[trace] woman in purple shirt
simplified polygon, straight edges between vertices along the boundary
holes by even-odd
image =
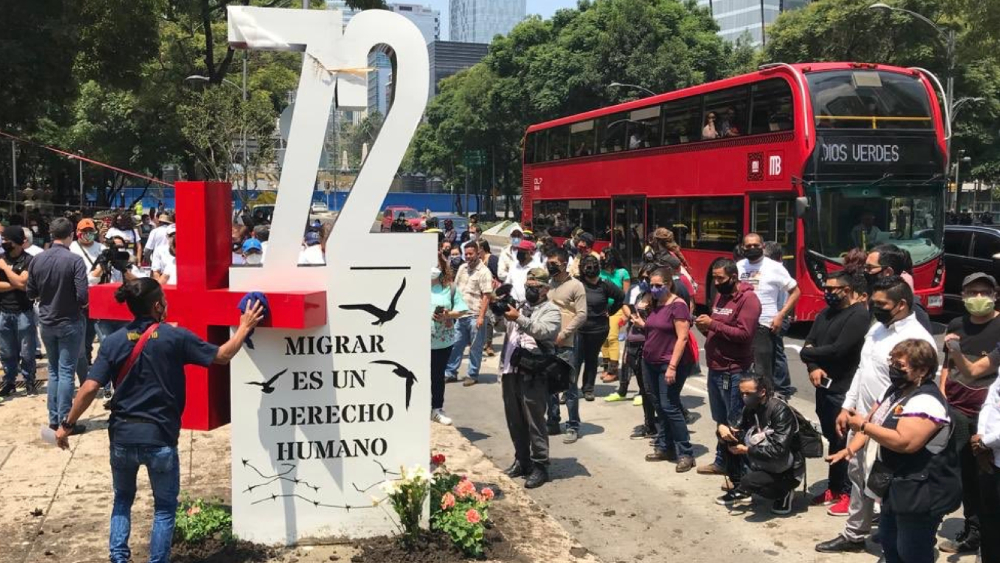
[[[690,311],[686,303],[673,292],[673,275],[669,268],[660,268],[650,276],[650,291],[653,301],[651,309],[645,321],[637,315],[632,315],[632,322],[645,329],[646,339],[643,351],[643,374],[648,394],[653,398],[655,407],[659,413],[660,427],[654,443],[654,452],[646,456],[646,461],[677,461],[676,472],[686,472],[695,466],[689,432],[681,406],[680,393],[690,369],[693,359],[689,349]]]

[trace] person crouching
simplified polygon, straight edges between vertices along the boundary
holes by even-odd
[[[739,391],[745,406],[739,427],[735,429],[721,423],[718,428],[719,439],[728,447],[723,451],[727,472],[735,487],[717,500],[717,504],[729,506],[749,503],[753,494],[775,501],[771,509],[774,514],[783,515],[791,512],[794,491],[804,476],[805,462],[803,455],[794,445],[797,431],[797,421],[791,409],[784,401],[774,398],[769,378],[751,373],[744,373],[739,382]],[[743,474],[744,464],[749,466],[749,471]]]
[[[526,362],[519,362],[520,355],[550,355],[554,358],[556,338],[561,328],[561,315],[557,306],[547,299],[549,275],[544,268],[534,268],[528,272],[525,287],[525,302],[515,306],[509,305],[504,317],[508,323],[501,360],[502,390],[506,420],[515,451],[515,462],[504,472],[512,478],[526,476],[525,488],[536,488],[548,481],[549,448],[546,421],[546,412],[549,399],[548,375],[542,370],[525,369]]]

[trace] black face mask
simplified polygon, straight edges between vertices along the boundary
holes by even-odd
[[[600,268],[603,269],[608,269],[608,263],[605,259],[601,259],[600,262]]]
[[[736,285],[736,280],[731,279],[721,284],[716,284],[715,287],[720,294],[727,295],[731,294],[734,290]]]
[[[522,263],[527,259],[528,255],[527,251],[522,250],[518,250],[516,254],[517,260]]]
[[[910,384],[907,372],[900,368],[892,365],[889,366],[889,376],[891,384],[897,388],[905,388]]]
[[[763,256],[763,249],[756,247],[744,249],[744,255],[747,259],[751,261],[755,261],[759,259]]]
[[[14,244],[12,243],[5,242],[1,245],[5,253],[10,254],[14,248]]]
[[[866,272],[863,274],[867,284],[870,290],[874,287],[875,283],[877,282],[881,275],[881,271],[878,273],[872,273]]]
[[[541,289],[537,287],[527,286],[525,289],[525,297],[527,302],[532,305],[536,305],[541,299]]]
[[[600,267],[593,265],[588,265],[582,269],[582,272],[585,277],[598,277],[600,272]]]
[[[872,308],[872,314],[875,319],[879,322],[888,327],[892,324],[894,315],[892,311],[892,308],[888,309],[883,309],[876,306]]]
[[[462,259],[460,257],[454,256],[456,257],[451,257],[449,261],[449,264],[452,269],[452,270],[456,270],[460,267],[462,263]]]
[[[561,273],[561,269],[559,265],[551,262],[546,264],[547,270],[550,276],[556,276]]]
[[[763,397],[758,394],[755,394],[743,397],[743,401],[746,407],[752,410],[758,409],[761,405],[763,401]]]

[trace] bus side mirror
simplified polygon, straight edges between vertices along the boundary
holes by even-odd
[[[797,197],[795,200],[795,210],[796,218],[803,218],[808,210],[809,208],[809,202],[807,197]]]

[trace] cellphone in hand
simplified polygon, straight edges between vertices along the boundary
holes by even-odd
[[[821,387],[825,389],[830,389],[830,386],[831,388],[833,382],[831,378],[825,376],[821,378],[820,383],[820,387]]]
[[[445,309],[443,306],[437,306],[434,311],[435,316],[436,315],[440,315],[444,313]]]

